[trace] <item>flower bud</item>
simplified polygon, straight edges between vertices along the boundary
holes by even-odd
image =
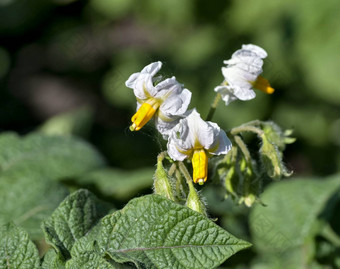
[[[154,175],[154,193],[161,195],[169,199],[175,201],[173,192],[167,173],[164,168],[162,162],[162,160],[158,160],[157,163],[157,167],[156,171]]]
[[[190,184],[189,187],[189,194],[187,198],[186,206],[193,210],[198,212],[204,215],[205,216],[207,216],[206,209],[204,204],[200,198],[196,190],[193,185],[194,184]]]
[[[236,191],[237,185],[235,183],[235,167],[233,166],[234,167],[230,167],[226,174],[225,179],[225,185],[227,193],[227,195],[230,194],[234,196],[238,196],[236,195]]]
[[[261,136],[262,140],[262,144],[260,150],[260,155],[261,161],[267,173],[270,178],[278,180],[283,176],[288,176],[292,175],[287,170],[282,161],[282,154],[279,150],[277,146],[269,141],[265,133]]]
[[[244,202],[247,207],[251,207],[254,203],[256,200],[256,195],[255,195],[251,193],[249,194],[245,197],[244,198]]]
[[[273,122],[267,121],[269,122],[263,122],[263,131],[266,136],[267,139],[273,144],[277,146],[279,151],[283,151],[285,148],[286,144],[290,144],[294,142],[295,142],[296,138],[288,137],[292,134],[293,130],[287,130],[283,132],[281,128],[276,124]]]

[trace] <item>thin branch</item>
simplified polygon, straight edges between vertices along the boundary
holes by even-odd
[[[238,146],[241,150],[243,154],[244,155],[247,162],[250,163],[251,163],[251,158],[250,153],[246,145],[243,141],[240,136],[236,135],[235,134],[234,139],[235,141]]]
[[[232,135],[236,135],[242,132],[251,132],[255,133],[259,136],[261,137],[264,133],[261,129],[258,128],[253,126],[241,125],[241,126],[233,128],[230,132]]]
[[[192,179],[186,167],[183,162],[179,161],[181,162],[178,162],[178,166],[181,172],[185,178],[187,183],[189,186],[189,188],[192,184]]]
[[[212,120],[214,114],[218,104],[221,98],[221,94],[219,93],[217,93],[213,102],[211,105],[209,112],[206,118],[206,121],[208,121]]]

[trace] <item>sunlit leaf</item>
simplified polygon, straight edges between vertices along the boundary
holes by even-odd
[[[235,237],[215,224],[203,215],[188,208],[177,204],[159,195],[148,195],[131,201],[123,209],[103,218],[99,246],[102,252],[106,253],[117,262],[133,262],[139,266],[143,265],[147,268],[214,268],[223,262],[232,255],[241,250],[250,246],[250,244]]]

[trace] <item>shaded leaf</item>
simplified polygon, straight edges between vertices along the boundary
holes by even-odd
[[[103,165],[104,161],[100,154],[90,145],[84,141],[73,137],[49,136],[38,134],[31,134],[21,138],[12,133],[5,133],[0,136],[0,162],[2,171],[24,166],[26,167],[31,166],[39,167],[39,170],[56,179],[75,176],[99,167]]]
[[[296,179],[288,181],[279,182],[270,186],[264,193],[261,199],[268,206],[256,205],[250,214],[250,221],[251,229],[257,249],[263,252],[281,252],[289,248],[301,245],[315,232],[313,229],[317,223],[318,216],[326,205],[327,202],[340,186],[339,176],[335,176],[324,180],[306,179]]]
[[[284,252],[279,255],[264,255],[257,258],[251,268],[254,269],[298,269],[302,268],[315,269],[322,269],[329,268],[319,264],[315,261],[310,259],[305,253],[306,249],[299,247],[297,247]]]
[[[82,108],[72,111],[60,114],[53,117],[49,119],[39,128],[39,132],[49,135],[63,135],[65,136],[70,135],[83,136],[87,136],[90,130],[93,120],[93,111],[88,107],[82,107]]]
[[[108,169],[96,170],[76,179],[76,182],[82,186],[93,186],[100,191],[103,195],[113,197],[117,199],[127,199],[132,197],[142,190],[148,188],[152,186],[154,170],[149,168],[129,171],[126,171],[117,169],[113,169]]]
[[[40,268],[40,261],[38,251],[34,244],[30,240],[28,235],[23,229],[16,227],[14,224],[10,223],[0,227],[0,268],[9,269],[15,268],[26,269],[31,269]]]
[[[108,255],[117,262],[133,262],[138,266],[144,266],[148,268],[214,268],[238,251],[250,246],[250,244],[235,237],[212,222],[201,214],[183,206],[177,204],[159,195],[150,195],[134,199],[123,209],[105,217],[102,221],[101,235],[99,241],[100,250]]]
[[[68,190],[59,183],[51,180],[50,178],[44,175],[41,175],[40,171],[28,166],[12,170],[8,170],[4,172],[0,173],[0,225],[12,221],[17,225],[23,227],[30,235],[34,239],[42,238],[43,234],[40,226],[42,221],[48,217],[59,204],[68,194]]]

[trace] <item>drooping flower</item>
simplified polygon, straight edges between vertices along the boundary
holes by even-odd
[[[141,72],[132,74],[126,82],[126,86],[133,90],[137,100],[137,111],[131,119],[133,124],[129,127],[131,131],[138,131],[154,116],[156,127],[163,136],[166,139],[171,129],[178,123],[179,119],[183,118],[191,99],[191,92],[187,89],[183,88],[182,84],[178,83],[175,77],[173,77],[163,80],[161,76],[155,77],[156,73],[161,69],[162,63],[158,61],[145,66]]]
[[[267,79],[266,79],[259,75],[262,73],[263,59],[267,57],[266,51],[258,46],[250,44],[247,45],[242,45],[242,48],[233,54],[231,59],[223,62],[228,66],[222,68],[222,73],[225,79],[221,86],[216,86],[215,91],[221,94],[221,95],[227,106],[231,102],[237,99],[242,100],[249,100],[255,98],[256,95],[252,88],[258,89],[268,94],[272,94],[274,91]]]
[[[196,183],[202,184],[207,180],[208,168],[208,158],[213,155],[227,154],[230,149],[231,149],[232,145],[225,132],[215,123],[202,120],[199,113],[195,109],[185,118],[180,120],[178,124],[173,128],[170,134],[167,146],[169,155],[173,160],[182,161],[185,159],[190,159],[193,167],[193,181]]]

